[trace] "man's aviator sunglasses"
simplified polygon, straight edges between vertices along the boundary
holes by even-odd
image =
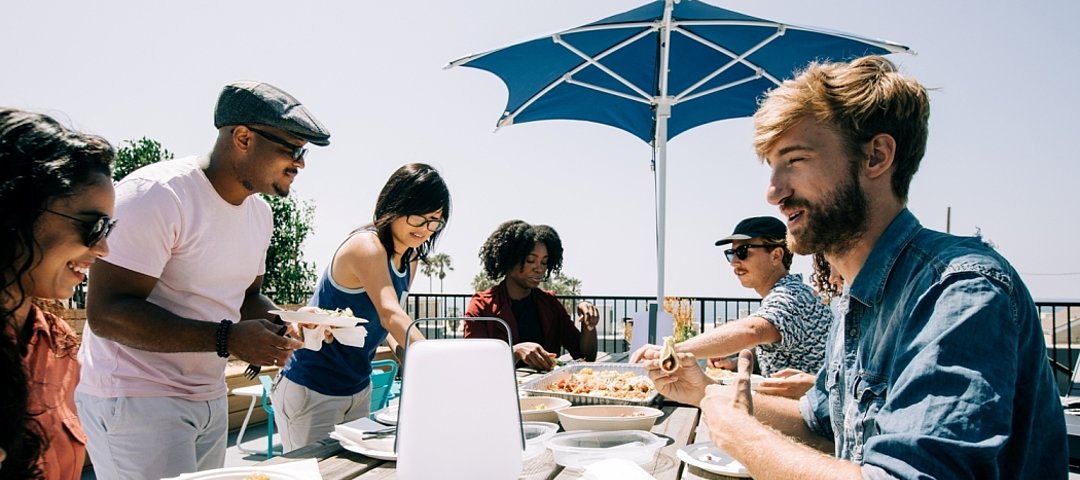
[[[440,219],[429,220],[422,216],[413,214],[406,217],[407,224],[413,227],[425,227],[432,232],[437,232],[445,227],[445,222]]]
[[[44,211],[75,221],[86,230],[84,241],[85,245],[89,248],[93,247],[108,236],[116,225],[117,220],[112,219],[104,214],[93,221],[88,221],[49,209],[45,209]]]
[[[728,262],[731,263],[736,256],[739,260],[746,260],[748,257],[750,248],[779,248],[784,245],[779,244],[744,244],[733,249],[725,249],[724,253]]]
[[[294,161],[298,161],[305,156],[307,149],[303,147],[297,146],[277,136],[265,131],[247,126],[248,129],[256,133],[266,139],[283,146],[291,150],[290,156]]]

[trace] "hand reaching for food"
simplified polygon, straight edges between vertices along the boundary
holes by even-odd
[[[544,371],[550,370],[556,366],[555,360],[556,354],[547,352],[540,344],[532,342],[523,342],[513,346],[515,358],[529,366]]]

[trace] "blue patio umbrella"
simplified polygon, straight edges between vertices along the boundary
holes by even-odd
[[[815,60],[845,61],[865,55],[911,52],[906,46],[829,30],[791,25],[745,15],[695,0],[660,0],[592,23],[522,43],[458,59],[447,65],[477,68],[496,74],[506,85],[510,95],[497,127],[539,120],[570,119],[606,124],[629,132],[652,146],[656,187],[657,305],[662,305],[664,293],[664,260],[666,141],[694,127],[719,120],[752,116],[761,95]],[[654,343],[655,322],[651,322],[649,342]]]

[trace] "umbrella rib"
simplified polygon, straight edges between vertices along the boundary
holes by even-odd
[[[789,29],[822,34],[842,38],[877,47],[893,53],[907,52],[914,53],[910,47],[886,40],[868,38],[845,32],[823,28],[802,26],[776,22],[762,21],[709,20],[688,20],[679,22],[680,25],[723,26],[762,26],[783,27]]]
[[[569,78],[565,80],[565,82],[572,85],[579,86],[626,99],[648,105],[652,105],[651,99],[645,99],[599,86]]]
[[[785,34],[785,25],[778,25],[777,31],[751,48],[741,54],[737,54],[691,32],[676,27],[675,30],[689,38],[705,46],[715,50],[727,56],[731,57],[731,61],[714,71],[675,96],[675,101],[686,101],[762,77],[767,78],[776,85],[780,84],[779,80],[756,64],[745,58]],[[756,75],[729,84],[692,95],[689,93],[701,86],[727,70],[737,63],[741,63],[754,70]]]
[[[691,95],[679,99],[680,102],[685,102],[717,92],[727,89],[761,78],[760,74],[754,76],[750,76],[739,80],[733,81],[724,85],[716,87]]]
[[[656,27],[655,23],[643,24],[649,28],[601,52],[595,58],[590,57],[574,47],[561,38],[561,34],[552,35],[552,41],[580,57],[585,61],[549,84],[528,99],[512,112],[506,113],[498,123],[498,127],[512,125],[515,117],[560,84],[565,82],[637,101],[651,104],[651,97],[597,61],[651,33]],[[573,75],[588,67],[589,65],[593,65],[613,78],[639,94],[644,100],[639,99],[629,95],[585,83],[571,80]]]
[[[599,60],[644,37],[656,30],[656,25],[652,25],[650,28],[642,31],[612,47],[603,51],[594,58],[579,50],[568,42],[562,39],[560,34],[552,37],[555,43],[563,47],[583,59],[586,63],[582,64],[570,71],[567,75],[572,76],[588,66],[592,65],[610,76],[646,99],[650,99],[651,96],[616,73],[600,63]]]

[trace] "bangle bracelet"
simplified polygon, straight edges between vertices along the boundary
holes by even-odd
[[[224,318],[219,324],[216,333],[216,352],[219,357],[225,358],[229,357],[227,346],[228,335],[230,331],[233,322]]]

